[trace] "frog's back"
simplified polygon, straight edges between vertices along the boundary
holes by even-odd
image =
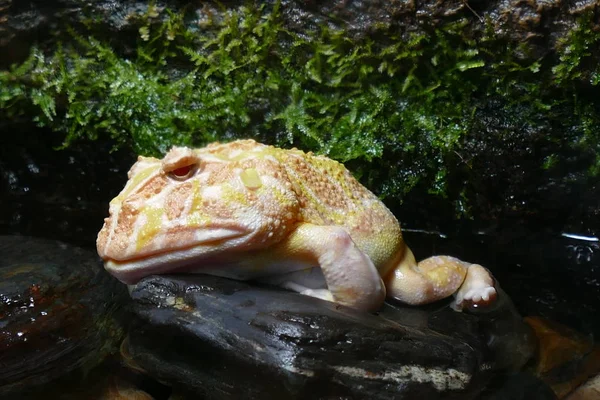
[[[372,260],[378,268],[382,268],[394,258],[403,245],[399,222],[380,199],[358,182],[344,166],[335,160],[294,149],[290,150],[278,150],[277,157],[282,164],[297,196],[300,207],[299,219],[303,222],[319,225],[334,225],[344,227],[355,242]]]
[[[338,162],[325,157],[303,152],[295,149],[289,150],[279,150],[277,157],[283,165],[299,201],[302,221],[319,225],[330,225],[349,226],[353,223],[365,222],[366,214],[376,213],[382,204],[377,197],[358,182],[343,165]]]

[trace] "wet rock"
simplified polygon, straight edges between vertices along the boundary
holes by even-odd
[[[492,382],[482,395],[480,400],[556,400],[557,398],[555,394],[550,387],[546,385],[543,381],[534,375],[528,372],[515,372],[504,375],[500,375]]]
[[[89,371],[79,370],[64,376],[46,385],[41,386],[23,393],[11,395],[10,399],[27,400],[49,399],[56,400],[121,400],[125,399],[134,400],[172,400],[170,389],[149,377],[135,372],[123,365],[117,354],[108,357],[101,363]]]
[[[105,273],[94,252],[55,241],[21,236],[0,236],[0,398],[26,397],[27,393],[39,390],[41,386],[77,371],[87,371],[102,361],[109,352],[115,349],[123,331],[116,322],[114,312],[128,296],[122,285]]]
[[[468,325],[466,317],[447,310],[430,314],[421,308],[415,311],[419,313],[425,313],[427,317],[427,327],[435,331],[461,338],[470,343],[474,340],[473,335],[479,335],[484,337],[485,347],[489,357],[489,368],[498,371],[516,371],[521,369],[531,358],[537,345],[533,332],[520,316],[510,297],[497,285],[499,295],[494,307],[475,312],[476,318],[472,316]],[[396,314],[393,318],[404,322],[404,317]],[[404,306],[403,313],[407,312],[410,308]]]
[[[98,400],[154,400],[154,398],[148,393],[132,385],[131,382],[121,379],[118,377],[113,377],[108,380],[103,392],[94,398]],[[90,393],[81,393],[84,397],[82,398],[90,398]]]
[[[132,290],[137,321],[130,330],[127,351],[136,364],[160,381],[173,386],[174,391],[214,399],[237,398],[302,398],[310,394],[310,398],[394,398],[469,399],[476,395],[494,372],[523,364],[533,350],[530,333],[506,303],[490,314],[479,316],[455,312],[440,303],[424,309],[403,307],[387,304],[378,315],[362,313],[331,303],[274,288],[262,287],[216,277],[198,276],[151,276],[141,281]],[[519,353],[513,357],[497,357],[501,353]],[[515,336],[509,332],[508,326],[517,327]]]

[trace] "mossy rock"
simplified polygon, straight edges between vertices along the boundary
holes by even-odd
[[[600,81],[600,31],[597,8],[584,2],[572,7],[554,2],[535,8],[518,2],[448,3],[353,2],[341,8],[328,1],[318,7],[291,1],[179,7],[179,2],[161,2],[149,6],[134,2],[117,2],[110,13],[98,2],[84,8],[76,0],[52,11],[36,10],[51,15],[49,25],[36,27],[53,33],[32,48],[29,57],[15,56],[16,64],[0,73],[0,117],[6,121],[27,120],[63,135],[65,147],[78,140],[111,138],[117,147],[128,147],[143,155],[161,155],[173,144],[199,146],[211,141],[249,137],[285,147],[298,146],[345,162],[367,185],[394,205],[411,198],[429,198],[442,215],[471,216],[491,220],[515,214],[535,216],[548,211],[548,204],[572,208],[565,196],[580,187],[595,184],[600,168],[600,100],[594,94]],[[15,21],[24,14],[14,6],[8,8],[8,22],[0,27],[8,33],[3,44],[7,50],[25,36]],[[548,200],[548,190],[560,188],[557,198]],[[573,224],[577,213],[556,222]],[[66,10],[79,12],[75,18]]]

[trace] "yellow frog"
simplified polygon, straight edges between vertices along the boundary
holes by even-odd
[[[386,296],[414,305],[429,303],[453,295],[455,307],[488,305],[497,298],[494,280],[486,268],[447,256],[434,256],[417,263],[411,251],[404,242],[398,221],[380,200],[356,180],[341,163],[295,149],[287,150],[261,144],[250,139],[221,144],[216,143],[197,149],[174,146],[162,160],[140,156],[128,173],[129,180],[120,194],[110,202],[110,214],[98,235],[97,248],[107,270],[124,283],[132,284],[148,275],[166,273],[202,273],[242,280],[254,279],[278,285],[308,295],[369,311],[378,310]]]

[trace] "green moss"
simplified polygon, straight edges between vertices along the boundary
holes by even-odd
[[[598,85],[600,73],[596,64],[590,69],[593,48],[599,44],[600,34],[592,29],[592,16],[583,16],[578,29],[565,37],[556,60],[523,61],[514,55],[527,50],[496,36],[487,20],[485,32],[472,33],[465,18],[436,29],[424,27],[419,33],[408,33],[397,27],[381,29],[374,37],[350,40],[346,32],[323,27],[300,35],[287,31],[278,9],[244,7],[224,13],[225,19],[190,28],[184,16],[150,7],[145,15],[136,16],[139,27],[136,54],[120,54],[116,46],[73,32],[74,39],[49,55],[35,48],[26,62],[0,74],[0,107],[4,118],[24,116],[65,135],[65,147],[75,140],[112,136],[117,146],[129,146],[143,155],[161,155],[173,144],[202,145],[210,141],[250,137],[284,146],[295,145],[348,163],[373,188],[383,195],[403,196],[419,183],[435,195],[452,196],[459,214],[469,209],[467,185],[463,180],[449,189],[457,174],[469,176],[476,154],[465,154],[464,145],[478,135],[480,113],[492,99],[503,99],[503,110],[514,126],[539,124],[542,117],[571,130],[567,145],[599,149],[598,100],[579,97],[582,76],[592,85]],[[561,163],[555,154],[542,154],[538,167],[550,169]],[[565,140],[550,133],[543,141],[554,144]],[[592,172],[600,170],[598,154]]]
[[[592,57],[592,50],[596,44],[600,41],[600,30],[594,28],[592,24],[592,14],[590,13],[579,19],[576,29],[569,32],[560,42],[559,55],[560,63],[556,64],[552,69],[555,81],[559,86],[575,79],[584,78],[589,81],[591,85],[597,85],[600,81],[600,67],[597,62]],[[586,68],[585,64],[591,61],[593,64],[590,68]]]

